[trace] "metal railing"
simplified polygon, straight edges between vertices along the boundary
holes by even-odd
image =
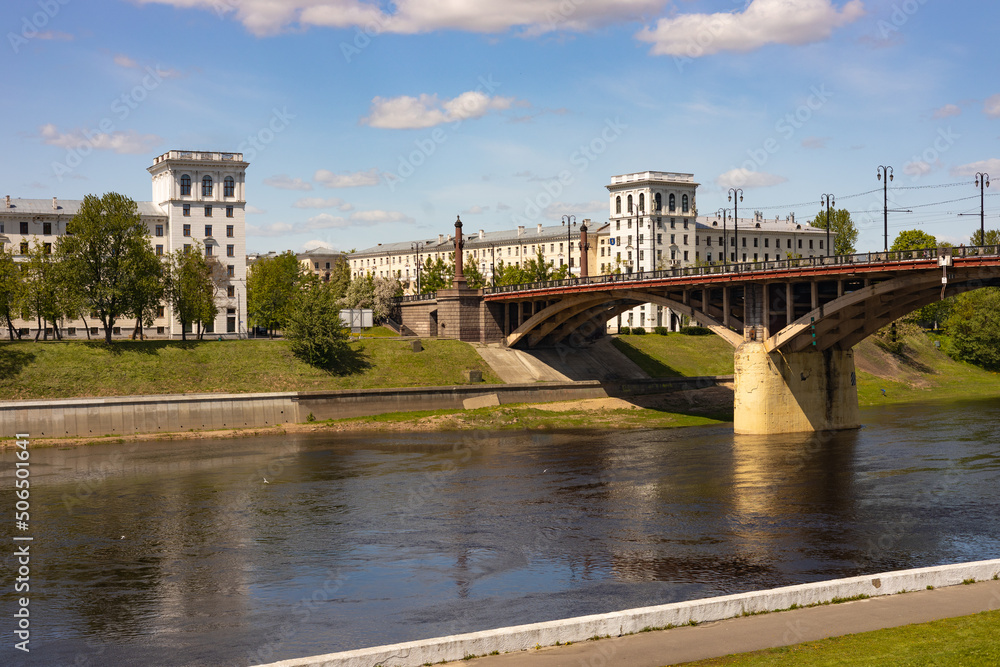
[[[404,295],[400,297],[396,297],[395,300],[398,303],[405,303],[425,301],[435,300],[437,297],[436,292],[429,292],[431,293],[420,294]]]
[[[880,264],[889,264],[918,260],[936,259],[943,256],[961,257],[1000,256],[1000,245],[941,248],[927,248],[915,250],[864,253],[851,255],[810,257],[777,260],[679,267],[668,269],[572,278],[560,280],[535,282],[516,285],[486,287],[484,294],[498,294],[573,286],[638,282],[646,280],[686,277],[698,277],[720,275],[744,276],[752,274],[785,269]]]

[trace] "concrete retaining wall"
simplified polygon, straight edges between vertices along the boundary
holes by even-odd
[[[46,438],[111,435],[272,426],[276,424],[304,422],[310,413],[319,420],[378,415],[386,413],[446,409],[459,410],[470,406],[575,400],[613,396],[626,397],[702,388],[721,382],[731,381],[731,377],[608,382],[580,382],[461,386],[252,394],[197,394],[0,402],[0,437],[14,437],[18,432]]]
[[[789,608],[793,604],[802,606],[865,595],[872,597],[961,584],[968,580],[985,581],[1000,573],[1000,559],[971,563],[940,566],[806,584],[775,589],[560,620],[349,651],[272,663],[265,667],[370,667],[376,665],[403,667],[458,660],[468,655],[486,655],[493,651],[512,652],[569,641],[580,642],[595,636],[616,636],[637,632],[647,627],[681,626],[691,621],[706,622],[727,619],[751,612],[763,612]]]

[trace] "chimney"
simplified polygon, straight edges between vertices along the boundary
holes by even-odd
[[[478,238],[481,240],[484,239],[485,235],[485,234],[484,230],[480,229],[479,232]]]
[[[52,206],[53,210],[58,210],[57,198],[55,197],[56,196],[52,197]]]
[[[5,198],[5,208],[10,208],[10,195],[6,195]]]
[[[525,230],[525,226],[519,226],[517,227],[517,231],[518,237],[524,236],[523,235]]]
[[[542,233],[542,229],[543,225],[540,223],[538,223],[537,226],[537,233],[540,234]]]
[[[444,236],[443,234],[439,234],[438,237],[438,243],[441,244],[444,242]]]
[[[791,223],[795,224],[795,216],[794,212],[790,214],[790,219]]]

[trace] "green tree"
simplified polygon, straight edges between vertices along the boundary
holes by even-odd
[[[845,209],[831,209],[829,218],[831,236],[833,236],[833,255],[844,255],[855,254],[858,235],[858,230],[850,215],[849,211]],[[810,223],[813,228],[827,229],[827,214],[824,208],[813,219]]]
[[[465,261],[463,264],[463,273],[467,281],[468,287],[475,289],[480,289],[486,286],[487,282],[486,278],[479,268],[478,262],[476,261],[471,253],[467,253]]]
[[[454,273],[454,263],[450,261],[446,263],[440,256],[433,260],[428,255],[423,268],[421,278],[421,287],[420,292],[424,294],[435,292],[440,289],[446,289],[452,285]]]
[[[345,360],[351,353],[348,334],[340,319],[338,300],[332,285],[318,281],[310,281],[295,296],[290,305],[285,331],[291,351],[298,357],[309,364],[332,371],[343,368]]]
[[[540,249],[534,258],[528,261],[523,268],[524,273],[527,280],[524,282],[541,282],[553,280],[559,280],[565,278],[568,272],[568,266],[559,267],[557,270],[552,261],[546,262],[543,254]]]
[[[148,256],[156,256],[148,240],[149,231],[139,215],[136,203],[128,197],[115,193],[108,193],[101,197],[86,195],[77,215],[67,223],[67,235],[60,238],[59,253],[70,280],[79,286],[86,306],[96,312],[104,329],[106,342],[111,343],[112,329],[116,321],[127,313],[141,282],[140,267],[147,265]]]
[[[1000,230],[985,230],[985,243],[983,240],[983,234],[978,228],[973,234],[970,240],[972,246],[993,246],[1000,245]]]
[[[14,260],[14,254],[0,243],[0,314],[5,320],[8,330],[10,340],[14,340],[14,336],[21,337],[20,331],[13,328],[13,319],[17,318],[21,310],[24,288],[22,272]]]
[[[348,308],[365,309],[374,309],[375,293],[375,279],[372,273],[368,272],[363,275],[359,275],[355,279],[351,281],[344,299],[344,303]]]
[[[165,274],[164,263],[155,254],[149,253],[138,258],[135,266],[138,275],[128,296],[126,314],[136,319],[132,338],[145,339],[143,327],[153,325],[157,310],[164,298],[165,292]],[[78,311],[75,300],[71,299],[67,311]]]
[[[335,263],[332,269],[329,282],[333,294],[336,299],[343,299],[346,295],[348,289],[351,282],[351,273],[349,261],[346,257],[341,256]]]
[[[51,244],[40,242],[36,240],[31,245],[25,265],[24,283],[25,289],[23,304],[25,313],[37,317],[36,341],[42,333],[45,340],[49,337],[47,324],[51,323],[54,337],[58,339],[62,338],[58,322],[65,315],[62,274],[65,268],[63,264],[56,261],[51,252]]]
[[[247,278],[247,299],[248,319],[253,326],[265,327],[271,335],[278,329],[283,328],[291,301],[296,294],[300,283],[301,267],[295,255],[289,250],[277,256],[259,259],[252,265]]]
[[[989,370],[1000,370],[1000,288],[989,287],[971,291],[958,296],[946,322],[946,327],[951,337],[951,343],[955,354],[958,358]]]
[[[374,279],[373,284],[372,305],[373,317],[376,321],[380,321],[391,315],[396,306],[395,298],[403,295],[403,287],[398,278],[389,278],[380,276]]]
[[[186,340],[188,331],[193,330],[194,324],[206,321],[211,309],[215,308],[214,301],[214,287],[212,279],[212,268],[202,253],[201,244],[196,242],[189,251],[178,249],[169,256],[167,267],[167,278],[165,288],[165,295],[182,327],[182,340]]]
[[[507,264],[502,260],[497,262],[495,269],[496,283],[499,286],[516,285],[528,282],[524,272],[520,266],[515,263]]]
[[[937,239],[933,236],[921,230],[904,230],[899,233],[890,248],[890,251],[900,251],[915,250],[938,247]]]

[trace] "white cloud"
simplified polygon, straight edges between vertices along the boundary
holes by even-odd
[[[492,97],[480,91],[468,91],[452,99],[441,100],[435,95],[423,94],[418,97],[402,96],[394,98],[374,97],[368,116],[361,119],[362,123],[378,128],[393,129],[413,129],[426,128],[445,123],[481,117],[492,111],[500,111],[508,109],[517,102],[514,98],[497,96]]]
[[[246,231],[247,236],[275,237],[287,235],[293,233],[293,226],[285,222],[277,222],[266,225],[258,226],[247,224]]]
[[[770,44],[800,45],[828,39],[835,29],[855,21],[866,13],[861,0],[849,0],[839,12],[830,0],[753,0],[743,12],[726,12],[710,14],[684,14],[676,17],[659,19],[654,28],[644,28],[635,36],[641,41],[652,43],[652,54],[694,58],[726,51],[748,52]]]
[[[320,184],[328,188],[339,188],[373,186],[379,184],[381,179],[379,172],[375,167],[369,170],[350,173],[337,174],[325,169],[316,170],[313,179]]]
[[[828,137],[820,137],[810,136],[803,139],[801,143],[802,147],[809,149],[822,149],[827,147]]]
[[[926,175],[933,171],[933,167],[930,163],[923,161],[913,161],[904,165],[904,174],[916,177],[918,177]]]
[[[116,54],[113,59],[114,63],[119,66],[126,68],[138,68],[139,64],[134,60],[128,56],[124,54]]]
[[[993,158],[987,160],[979,161],[954,167],[950,171],[951,175],[955,177],[966,177],[975,176],[976,173],[983,172],[993,174],[1000,174],[1000,159]]]
[[[353,209],[352,205],[339,198],[334,197],[332,198],[303,198],[298,200],[291,205],[296,208],[309,209],[337,208],[342,211],[349,211]]]
[[[309,218],[304,224],[296,226],[302,231],[310,231],[334,228],[344,228],[350,226],[350,222],[346,218],[325,213]]]
[[[310,26],[340,28],[359,26],[375,34],[387,32],[408,34],[445,30],[457,30],[482,33],[500,33],[517,28],[526,36],[566,30],[578,31],[602,27],[612,23],[636,20],[660,11],[668,0],[603,0],[599,2],[584,2],[580,0],[509,0],[489,3],[478,0],[395,0],[392,14],[383,12],[384,3],[373,0],[246,0],[240,2],[221,2],[217,0],[136,0],[142,4],[165,4],[184,9],[195,8],[210,11],[219,16],[231,15],[253,34],[262,36]]]
[[[961,115],[961,108],[954,104],[947,104],[942,107],[934,111],[932,117],[934,119],[941,119]]]
[[[99,132],[93,133],[75,129],[65,133],[60,133],[54,124],[47,124],[40,127],[40,136],[45,144],[57,146],[68,150],[89,147],[95,150],[109,150],[121,154],[141,154],[150,152],[164,141],[162,137],[154,134],[141,134],[133,130],[104,133]]]
[[[257,207],[249,204],[244,209],[246,215],[251,215],[262,214],[266,213],[266,210]]]
[[[995,118],[1000,118],[1000,94],[996,94],[987,99],[984,105],[984,112],[988,117]]]
[[[738,168],[725,173],[719,176],[716,180],[716,184],[723,188],[738,187],[752,188],[759,187],[768,187],[778,185],[787,181],[787,178],[777,175],[753,171],[743,168]]]
[[[484,207],[479,205],[475,205],[461,212],[464,214],[474,215],[481,214],[491,209],[489,206]]]
[[[286,190],[305,191],[309,191],[313,189],[311,184],[298,177],[292,178],[284,174],[280,174],[275,176],[270,177],[263,180],[263,184],[274,188]]]
[[[132,58],[124,54],[116,54],[113,59],[114,63],[119,66],[127,69],[148,70],[155,71],[156,75],[165,79],[180,78],[184,75],[178,70],[174,69],[164,69],[158,65],[154,66],[144,66]]]
[[[371,210],[367,211],[358,211],[351,214],[350,221],[372,223],[401,222],[411,223],[416,221],[414,219],[398,211]]]
[[[36,35],[36,39],[56,41],[73,41],[74,37],[72,34],[58,31],[43,31]]]

